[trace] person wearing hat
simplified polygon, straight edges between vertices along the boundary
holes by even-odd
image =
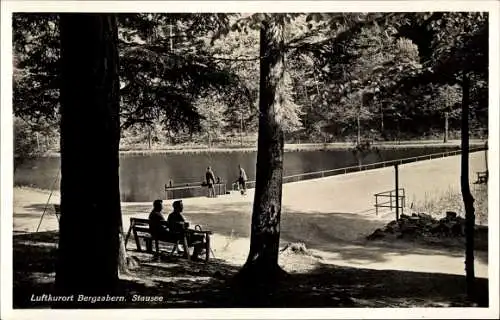
[[[181,213],[182,213],[183,209],[183,205],[182,200],[178,200],[173,202],[173,212],[169,214],[167,219],[167,223],[172,230],[175,231],[180,231],[184,230],[186,221],[185,220]]]
[[[216,197],[216,195],[214,185],[216,181],[215,175],[213,171],[210,166],[207,167],[206,176],[206,181],[208,189],[208,197]]]
[[[153,209],[149,216],[149,221],[150,231],[154,238],[167,240],[172,238],[172,233],[168,233],[170,228],[170,231],[183,231],[186,227],[184,219],[180,213],[182,210],[182,202],[178,201],[174,202],[174,212],[170,214],[166,220],[162,212],[163,206],[163,200],[155,200],[153,203]],[[163,224],[165,221],[167,221],[167,224]]]
[[[245,170],[240,166],[242,165],[238,165],[239,172],[239,176],[237,180],[238,185],[238,189],[239,189],[242,195],[246,195],[246,184],[247,178],[248,180]]]
[[[162,212],[163,206],[163,201],[161,200],[155,200],[153,203],[153,209],[150,214],[149,217],[149,223],[150,231],[153,236],[154,237],[160,239],[164,233],[168,231],[167,230],[165,226],[160,223],[163,221],[165,221],[165,219]]]
[[[185,219],[182,215],[183,209],[183,204],[182,200],[178,200],[173,202],[173,212],[168,215],[167,222],[168,226],[170,227],[172,231],[182,231],[186,229],[189,225]],[[204,247],[204,236],[190,233],[187,233],[187,237],[188,245],[194,247],[193,255],[193,259],[198,259],[198,256],[201,254]]]

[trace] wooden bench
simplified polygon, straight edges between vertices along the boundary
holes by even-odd
[[[486,184],[488,181],[488,172],[486,171],[482,172],[476,172],[477,176],[476,184]]]
[[[164,242],[173,244],[173,248],[170,254],[174,254],[178,249],[178,245],[182,243],[185,257],[189,260],[190,258],[188,240],[188,234],[199,235],[203,235],[205,242],[205,261],[209,261],[210,251],[210,239],[211,231],[206,231],[187,229],[182,232],[173,232],[169,230],[169,234],[171,235],[170,239],[154,239],[149,228],[149,219],[130,218],[130,226],[125,239],[125,248],[131,234],[133,234],[138,252],[139,251],[143,251],[141,245],[141,239],[146,243],[146,252],[153,253],[153,240],[155,243],[156,254],[160,254],[159,246],[159,242]],[[168,229],[166,221],[161,223]]]

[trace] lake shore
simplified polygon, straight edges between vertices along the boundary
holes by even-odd
[[[279,265],[289,274],[289,278],[272,293],[272,306],[288,306],[292,298],[294,307],[346,307],[339,302],[349,296],[349,307],[451,307],[464,300],[463,246],[405,240],[382,239],[375,241],[367,241],[365,237],[394,219],[394,211],[386,210],[375,214],[373,204],[373,194],[393,187],[394,171],[388,167],[361,172],[291,183],[283,185]],[[212,307],[240,307],[237,292],[227,289],[227,284],[245,263],[250,245],[250,230],[254,193],[252,188],[245,197],[235,193],[215,198],[200,197],[183,199],[186,218],[193,224],[214,232],[211,238],[212,257],[208,263],[191,261],[168,254],[170,247],[163,247],[164,253],[161,259],[152,259],[151,255],[137,251],[135,241],[128,239],[127,254],[139,265],[132,268],[129,274],[120,276],[120,280],[126,284],[124,295],[139,293],[146,296],[168,295],[167,302],[160,304],[161,308]],[[51,307],[48,303],[34,303],[30,301],[31,294],[50,292],[55,280],[55,269],[58,240],[58,221],[51,206],[60,202],[60,191],[42,191],[29,188],[14,188],[13,214],[14,306],[29,308]],[[460,155],[400,165],[400,186],[405,188],[408,200],[405,215],[421,209],[438,219],[446,210],[454,210],[463,217],[461,206],[451,202],[447,194],[460,194]],[[481,306],[488,306],[488,249],[475,250],[475,275]],[[123,229],[128,231],[131,217],[147,218],[151,208],[151,201],[145,202],[121,202]],[[475,152],[470,155],[470,174],[472,183],[476,172],[484,170],[484,152]],[[129,302],[118,307],[152,308],[151,304]],[[487,206],[476,206],[476,215],[487,215]],[[304,252],[289,250],[294,245],[304,245]],[[381,296],[381,289],[385,292],[398,293],[393,297]],[[172,200],[165,200],[165,211],[169,213]],[[471,190],[477,194],[479,186],[474,185]],[[421,206],[435,201],[437,206]]]
[[[248,152],[257,152],[257,146],[252,146],[242,147],[238,146],[218,147],[209,148],[204,145],[185,144],[178,145],[155,147],[151,149],[132,149],[128,150],[125,146],[120,148],[120,154],[125,155],[169,154],[217,153]],[[442,147],[449,148],[460,148],[461,140],[449,140],[446,144],[441,140],[416,140],[412,141],[374,141],[371,146],[380,149],[393,149]],[[318,151],[337,150],[346,150],[355,148],[355,144],[351,142],[336,142],[332,143],[311,143],[289,144],[284,144],[284,152],[290,152]],[[484,147],[486,140],[472,139],[469,144],[472,147]],[[48,152],[45,156],[59,157],[59,152]]]
[[[393,168],[387,167],[361,172],[291,183],[283,185],[281,244],[303,242],[315,254],[322,257],[322,262],[347,267],[361,267],[378,270],[388,269],[418,272],[444,273],[463,275],[463,249],[449,248],[429,248],[413,242],[400,244],[396,248],[392,242],[367,243],[365,237],[394,219],[394,211],[381,209],[377,214],[374,207],[374,193],[392,189],[394,185]],[[198,224],[214,232],[212,244],[216,257],[241,267],[245,261],[249,245],[251,216],[255,189],[250,189],[245,197],[235,193],[215,198],[198,197],[183,199],[186,218],[194,225]],[[447,210],[453,210],[463,217],[462,205],[449,202],[448,193],[460,194],[460,155],[400,165],[400,187],[405,188],[406,200],[405,215],[420,209],[432,209],[421,205],[423,203],[447,201],[428,214],[440,219]],[[29,188],[14,188],[13,211],[13,231],[18,232],[34,232],[40,222],[40,231],[57,230],[58,221],[53,213],[52,205],[60,202],[60,193],[57,189],[53,194]],[[123,228],[128,231],[130,217],[147,218],[151,208],[151,201],[143,202],[122,202]],[[470,179],[473,183],[476,171],[484,171],[484,152],[478,152],[470,154]],[[487,251],[478,254],[476,262],[476,276],[488,278]],[[487,206],[478,206],[476,210],[477,219],[487,215]],[[171,200],[165,200],[166,213],[170,210]],[[133,241],[128,243],[131,250],[134,246]],[[42,223],[40,217],[47,211]],[[288,263],[281,261],[286,269]]]

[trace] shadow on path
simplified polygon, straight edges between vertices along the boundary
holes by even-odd
[[[164,308],[229,307],[426,307],[464,306],[465,276],[386,270],[382,271],[329,265],[317,263],[312,271],[301,273],[294,273],[278,286],[253,294],[246,288],[231,285],[230,279],[235,275],[239,268],[224,261],[214,259],[208,263],[188,261],[184,259],[173,257],[166,257],[161,261],[154,260],[147,254],[128,252],[140,261],[139,267],[132,271],[131,275],[123,276],[120,282],[119,293],[127,297],[128,301],[112,305],[86,304],[81,308]],[[55,257],[57,242],[57,232],[35,233],[14,235],[14,256],[13,275],[14,281],[13,300],[14,308],[50,308],[50,302],[30,302],[31,295],[52,293],[55,273]],[[488,306],[488,279],[477,279],[479,306]],[[162,296],[164,300],[156,303],[132,301],[133,294]]]
[[[281,230],[281,244],[283,245],[289,242],[302,242],[306,244],[307,248],[337,255],[339,260],[360,265],[386,261],[395,255],[440,255],[452,257],[464,257],[464,246],[455,244],[450,246],[431,245],[417,241],[404,240],[395,242],[377,241],[366,241],[366,236],[386,224],[386,221],[374,219],[373,216],[352,213],[332,212],[296,212],[285,206],[282,211]],[[190,222],[192,226],[198,224],[202,226],[204,230],[211,230],[220,235],[236,238],[250,238],[251,204],[238,202],[240,203],[212,203],[209,208],[193,205],[186,206],[184,215]],[[148,205],[137,205],[133,204],[122,206],[123,219],[127,228],[130,217],[140,216],[146,218],[152,208]],[[488,263],[488,250],[476,251],[476,258],[483,263]],[[43,209],[46,204],[34,204],[26,207],[30,209]],[[165,204],[165,213],[169,212],[169,206]]]

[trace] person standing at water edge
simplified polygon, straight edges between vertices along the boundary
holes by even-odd
[[[206,175],[206,179],[208,190],[208,197],[216,197],[214,185],[215,183],[215,176],[210,166],[208,167],[207,168]]]
[[[238,187],[241,192],[242,196],[246,194],[246,186],[247,176],[245,170],[240,166],[242,165],[238,165],[239,171],[239,176],[237,181],[238,183]]]

